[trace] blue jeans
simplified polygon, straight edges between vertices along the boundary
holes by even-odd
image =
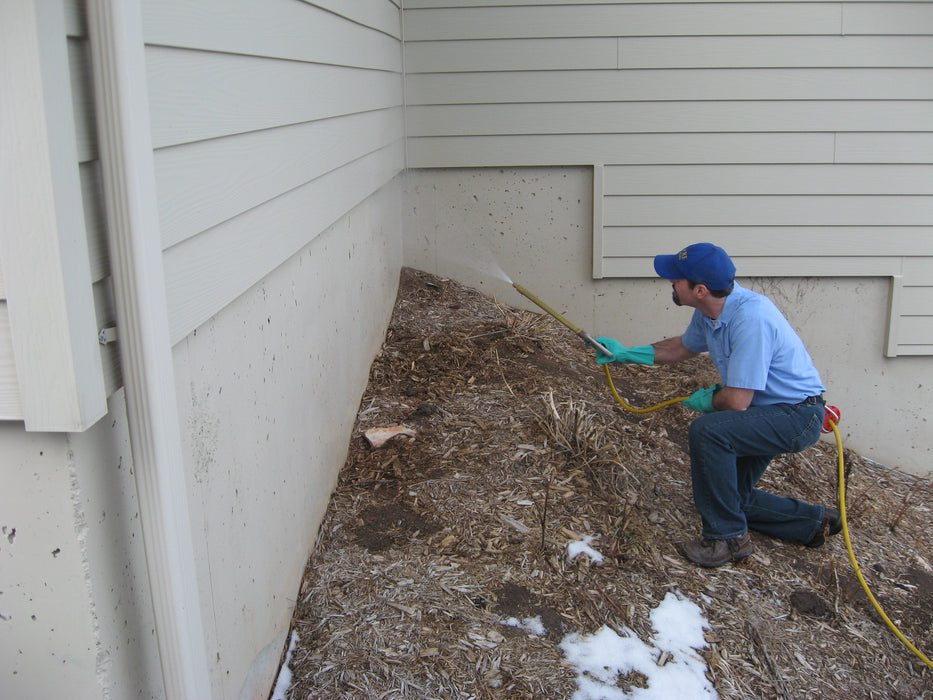
[[[750,529],[791,542],[807,543],[817,534],[825,513],[825,507],[769,493],[755,487],[773,458],[781,454],[799,452],[814,444],[819,439],[824,415],[824,405],[779,404],[769,406],[751,407],[744,411],[721,411],[700,416],[690,425],[689,438],[694,503],[702,519],[702,537],[709,539],[729,539],[740,536]]]

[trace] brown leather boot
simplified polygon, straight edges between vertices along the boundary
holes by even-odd
[[[820,527],[816,534],[805,546],[812,548],[821,547],[829,536],[833,536],[842,530],[842,519],[840,511],[830,507],[825,507],[825,514]]]
[[[755,551],[748,532],[739,537],[725,540],[711,540],[704,538],[697,541],[686,543],[682,549],[684,555],[693,562],[704,567],[713,568],[748,557]]]

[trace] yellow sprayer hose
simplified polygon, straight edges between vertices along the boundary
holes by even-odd
[[[612,393],[619,404],[628,411],[636,413],[645,413],[657,410],[666,406],[685,401],[689,398],[688,396],[680,397],[671,399],[651,407],[645,408],[635,408],[629,405],[621,398],[616,389],[612,380],[608,364],[604,365],[606,377]]]
[[[933,669],[933,662],[911,643],[888,617],[872,593],[859,568],[852,546],[847,523],[845,500],[845,483],[843,449],[840,433],[835,423],[830,418],[830,422],[835,436],[838,454],[839,505],[842,519],[844,539],[851,563],[858,579],[876,611],[899,640],[929,667]]]
[[[883,610],[870,589],[862,574],[857,562],[852,546],[847,522],[845,502],[845,484],[843,447],[841,437],[835,422],[830,419],[836,441],[838,456],[838,462],[839,502],[844,538],[849,557],[857,577],[861,585],[875,609],[887,625],[901,642],[925,663],[928,667],[933,668],[933,662],[911,643],[890,619]],[[604,365],[607,380],[612,393],[617,402],[626,410],[636,413],[645,413],[657,410],[664,407],[687,400],[689,397],[678,397],[647,408],[635,408],[627,404],[619,395],[612,380],[608,364]]]

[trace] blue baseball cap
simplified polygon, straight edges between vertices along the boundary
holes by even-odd
[[[654,268],[660,277],[671,280],[684,279],[704,285],[711,290],[727,290],[734,281],[736,269],[728,254],[721,248],[710,243],[697,243],[686,247],[678,253],[671,255],[657,255],[654,259]]]

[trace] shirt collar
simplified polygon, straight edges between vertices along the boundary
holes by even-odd
[[[741,303],[740,297],[744,296],[746,290],[735,281],[732,292],[727,296],[721,312],[718,318],[714,320],[704,315],[705,320],[714,328],[728,325],[734,316],[738,307]]]

